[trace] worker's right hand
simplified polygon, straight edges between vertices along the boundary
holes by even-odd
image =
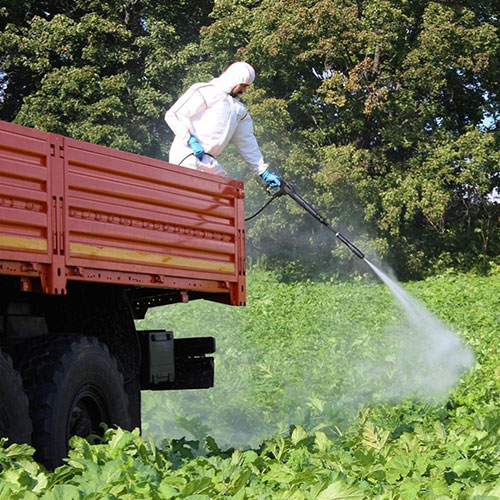
[[[205,153],[204,149],[198,141],[198,140],[195,136],[191,134],[189,140],[188,139],[188,144],[191,148],[193,151],[194,156],[200,160],[202,160],[203,156]]]
[[[281,186],[281,182],[278,176],[270,172],[268,171],[270,170],[266,170],[261,174],[260,174],[263,179],[267,182],[268,188],[272,188],[270,189],[276,188]]]

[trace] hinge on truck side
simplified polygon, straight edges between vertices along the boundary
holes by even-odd
[[[50,144],[50,155],[52,156],[56,156],[56,147],[57,149],[59,158],[63,158],[64,156],[63,146],[61,145]]]
[[[39,263],[29,262],[27,263],[26,263],[21,266],[21,270],[24,272],[38,272],[39,268]]]

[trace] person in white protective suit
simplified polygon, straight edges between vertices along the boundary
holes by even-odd
[[[226,174],[217,159],[228,143],[232,141],[247,164],[273,188],[281,185],[279,177],[269,171],[254,135],[252,120],[245,107],[236,97],[245,92],[246,88],[255,80],[255,69],[247,62],[234,62],[220,76],[207,83],[195,83],[183,94],[165,114],[165,120],[175,135],[169,154],[169,162],[190,168],[221,175]]]

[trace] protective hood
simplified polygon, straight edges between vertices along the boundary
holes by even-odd
[[[249,64],[241,61],[233,63],[229,66],[226,69],[218,78],[213,79],[210,83],[215,85],[228,95],[233,89],[233,88],[240,84],[251,84],[255,78],[255,69]]]

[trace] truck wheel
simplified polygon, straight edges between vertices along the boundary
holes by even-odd
[[[9,438],[9,442],[24,443],[31,443],[31,438],[32,426],[29,414],[27,396],[23,389],[22,381],[18,372],[14,369],[11,358],[6,354],[0,351],[0,436]]]
[[[49,468],[54,468],[62,464],[62,459],[67,455],[69,438],[75,435],[85,437],[91,434],[102,435],[101,422],[130,430],[130,418],[127,408],[128,403],[122,376],[117,367],[117,363],[114,357],[110,355],[108,348],[94,337],[57,336],[34,349],[27,359],[23,374],[30,401],[30,411],[33,424],[33,445],[36,450],[35,458]]]

